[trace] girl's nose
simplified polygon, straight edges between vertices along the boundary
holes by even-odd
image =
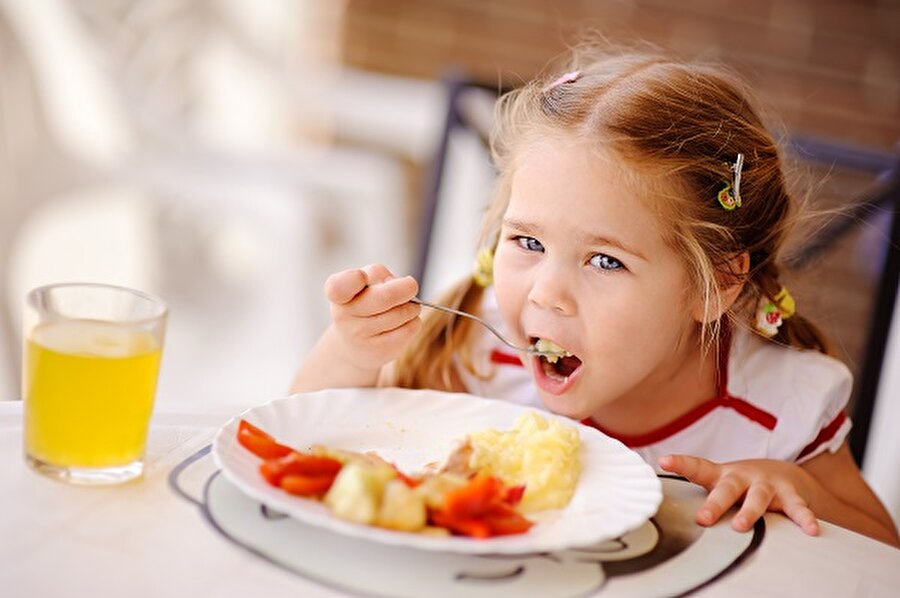
[[[528,300],[536,306],[564,315],[573,315],[575,311],[575,302],[571,292],[571,285],[556,269],[548,265],[543,268],[538,272],[528,293]]]

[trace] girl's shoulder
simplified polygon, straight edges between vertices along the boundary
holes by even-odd
[[[805,460],[825,450],[837,450],[849,431],[851,425],[845,411],[852,389],[852,374],[845,364],[832,357],[813,350],[803,350],[776,344],[761,338],[749,331],[739,330],[733,336],[729,355],[727,389],[730,396],[740,398],[771,414],[775,420],[769,447],[783,459]]]
[[[773,343],[745,330],[739,330],[734,333],[730,350],[728,368],[729,391],[735,390],[742,394],[767,396],[798,395],[811,398],[830,396],[836,394],[849,394],[852,383],[852,375],[846,365],[837,359],[814,350],[805,350]]]

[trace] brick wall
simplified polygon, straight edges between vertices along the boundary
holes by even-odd
[[[867,0],[635,0],[631,1],[539,0],[348,0],[343,27],[343,60],[348,64],[370,70],[435,79],[451,66],[460,67],[472,77],[485,83],[513,85],[528,78],[588,32],[596,32],[615,42],[649,41],[688,56],[720,59],[746,76],[792,130],[887,149],[900,139],[900,2]]]

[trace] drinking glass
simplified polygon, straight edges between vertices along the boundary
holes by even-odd
[[[78,484],[96,485],[121,483],[141,476],[148,428],[155,395],[168,311],[165,303],[152,295],[123,287],[90,283],[67,283],[40,287],[28,292],[25,305],[22,381],[25,426],[24,449],[26,462],[36,471],[62,481]]]

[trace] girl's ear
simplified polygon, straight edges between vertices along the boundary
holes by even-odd
[[[698,300],[692,315],[696,322],[704,324],[717,320],[731,307],[738,297],[745,284],[749,270],[750,262],[749,253],[745,251],[737,255],[726,263],[727,273],[719,278],[718,305],[711,305],[708,312],[702,298]]]

